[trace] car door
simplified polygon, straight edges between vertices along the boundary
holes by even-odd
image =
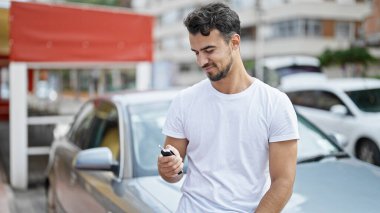
[[[81,109],[77,115],[74,123],[67,137],[67,140],[60,143],[56,147],[53,167],[54,181],[51,181],[56,201],[56,212],[106,212],[104,208],[93,198],[91,194],[84,190],[78,179],[78,175],[72,163],[74,158],[77,153],[93,140],[93,136],[97,129],[98,122],[97,122],[95,110],[96,110],[95,106],[93,102],[87,102]]]
[[[98,100],[94,102],[95,109],[94,118],[92,122],[92,127],[94,128],[89,137],[92,140],[83,140],[86,142],[81,145],[83,150],[101,147],[107,147],[111,151],[113,160],[115,165],[112,171],[88,171],[75,169],[77,176],[77,182],[83,192],[91,196],[92,200],[96,202],[98,206],[103,206],[95,211],[112,212],[123,212],[123,204],[121,201],[121,197],[117,195],[113,189],[113,185],[117,184],[121,180],[123,167],[121,159],[122,147],[121,142],[123,141],[120,133],[121,129],[120,124],[120,112],[115,104],[106,100]]]
[[[306,90],[304,91],[289,92],[287,93],[293,104],[297,106],[298,112],[305,116],[323,130],[328,133],[334,132],[343,134],[349,137],[349,133],[355,129],[355,119],[353,115],[349,109],[344,103],[337,95],[330,91],[322,90]],[[333,113],[330,110],[333,105],[342,105],[346,107],[349,112],[345,115],[341,115]]]
[[[122,179],[124,175],[123,169],[126,155],[123,150],[127,148],[121,144],[126,143],[122,136],[128,129],[123,127],[126,119],[126,108],[118,107],[112,102],[105,100],[99,100],[87,103],[83,109],[86,113],[81,112],[78,116],[69,135],[70,142],[64,146],[60,146],[57,151],[63,160],[59,161],[59,170],[56,174],[59,176],[60,184],[56,191],[65,192],[64,196],[59,196],[60,202],[65,212],[129,212],[133,213],[142,212],[153,212],[147,205],[145,200],[150,195],[142,195],[138,189],[136,181],[132,178]],[[81,170],[74,168],[74,160],[77,153],[82,150],[88,150],[101,147],[107,147],[111,152],[115,167],[111,171],[89,170]]]

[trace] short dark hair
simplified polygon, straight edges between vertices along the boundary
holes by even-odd
[[[188,15],[184,21],[184,24],[187,28],[190,33],[194,35],[200,33],[204,36],[208,36],[211,30],[215,29],[219,30],[227,43],[234,33],[241,35],[240,34],[240,22],[239,17],[236,12],[231,9],[226,5],[222,3],[211,3],[194,10]]]

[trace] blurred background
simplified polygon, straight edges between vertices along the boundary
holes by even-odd
[[[241,21],[241,53],[246,68],[249,73],[273,86],[280,86],[284,76],[301,72],[322,73],[331,79],[338,78],[361,77],[380,78],[380,0],[228,0],[223,2],[228,4],[239,14]],[[121,10],[153,17],[152,42],[152,60],[142,63],[134,61],[118,64],[97,62],[95,66],[91,66],[75,63],[68,66],[54,65],[29,64],[27,70],[27,116],[37,118],[51,116],[68,124],[84,101],[106,93],[129,90],[158,90],[191,85],[206,77],[195,62],[195,58],[189,46],[187,31],[182,22],[188,13],[197,7],[214,1],[200,0],[30,0],[22,2],[63,5],[78,8],[98,8],[102,10],[117,11]],[[0,0],[0,158],[3,175],[3,182],[8,184],[10,171],[10,103],[11,96],[10,87],[10,72],[12,41],[10,37],[11,19],[10,12],[11,0]],[[28,180],[29,188],[34,185],[41,186],[45,177],[43,172],[46,167],[50,143],[54,138],[54,129],[57,122],[30,122],[27,129],[28,147],[43,147],[28,153]],[[15,191],[15,197],[29,199],[28,191]],[[43,199],[39,199],[37,208],[43,208]],[[43,190],[37,187],[37,193],[43,194]],[[82,38],[85,45],[87,38]],[[19,209],[24,204],[17,204]],[[5,192],[0,189],[0,194]]]
[[[247,70],[260,78],[265,78],[263,70],[273,68],[270,63],[265,63],[265,59],[283,56],[292,56],[297,55],[315,57],[322,60],[323,72],[332,77],[343,76],[378,76],[379,64],[371,62],[380,57],[379,36],[379,1],[351,0],[268,0],[264,1],[244,0],[231,0],[226,2],[240,15],[242,26],[242,40],[241,51]],[[31,2],[62,3],[73,5],[94,4],[104,7],[125,7],[137,12],[154,16],[154,58],[152,62],[152,73],[148,87],[155,89],[160,89],[175,86],[190,85],[205,77],[196,64],[188,42],[187,32],[182,22],[188,12],[200,5],[212,1],[182,1],[178,2],[167,0],[80,0],[58,1],[41,0]],[[136,88],[136,68],[132,63],[130,67],[101,69],[34,69],[29,71],[30,92],[38,98],[54,101],[65,95],[72,96],[76,98],[98,94],[111,91]],[[7,99],[8,93],[8,56],[9,52],[8,31],[8,10],[9,2],[3,1],[1,5],[1,41],[0,45],[1,67],[1,89],[2,99]],[[339,60],[331,55],[337,52],[346,52],[346,56]]]

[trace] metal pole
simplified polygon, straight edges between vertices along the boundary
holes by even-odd
[[[263,41],[261,29],[262,22],[261,18],[262,14],[261,2],[260,0],[256,0],[255,10],[256,24],[256,44],[255,63],[255,76],[260,79],[263,80],[264,80],[264,76],[262,63],[263,53]]]
[[[27,148],[28,148],[27,133],[27,66],[25,63],[21,63],[11,62],[10,65],[10,135],[10,179],[12,187],[20,189],[27,189],[28,179],[28,160],[27,162],[28,157]]]
[[[147,90],[152,88],[152,64],[148,62],[141,62],[137,64],[136,71],[136,89],[139,90]]]

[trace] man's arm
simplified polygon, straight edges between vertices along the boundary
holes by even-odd
[[[165,157],[161,155],[158,158],[158,171],[162,178],[168,182],[173,183],[177,182],[182,178],[183,174],[178,175],[179,172],[183,170],[183,159],[185,158],[188,141],[187,139],[179,139],[167,136],[166,138],[164,147],[168,149],[172,150],[175,155]]]
[[[264,196],[260,202],[256,210],[256,213],[276,213],[280,212],[288,201],[292,194],[296,171],[297,155],[297,140],[288,140],[290,141],[277,142],[273,142],[269,144],[269,168],[271,180],[271,185],[269,189]]]

